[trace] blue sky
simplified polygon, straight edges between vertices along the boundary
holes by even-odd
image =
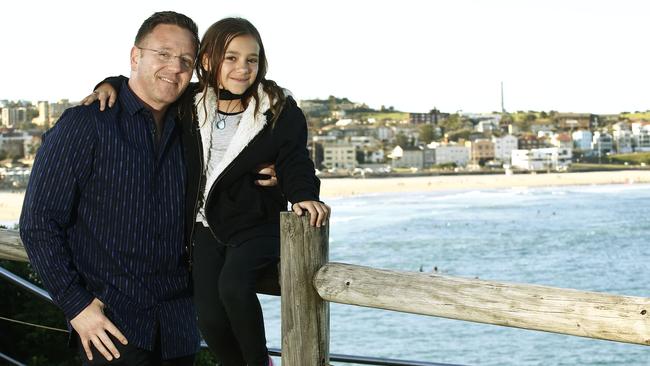
[[[600,1],[564,0],[435,0],[367,1],[363,0],[293,1],[114,1],[106,2],[11,0],[3,3],[0,25],[3,51],[0,60],[0,99],[55,100],[62,98],[81,100],[103,76],[129,72],[129,51],[138,27],[153,11],[173,10],[185,13],[197,22],[201,34],[213,22],[225,16],[242,16],[252,21],[260,30],[268,52],[270,67],[268,76],[290,90],[300,99],[344,96],[377,108],[383,105],[406,111],[427,111],[435,106],[444,111],[487,112],[500,109],[500,82],[504,81],[506,110],[550,110],[603,113],[650,109],[650,33],[647,26],[650,2],[625,0]]]

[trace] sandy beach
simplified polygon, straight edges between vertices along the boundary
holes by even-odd
[[[533,174],[499,175],[467,175],[435,176],[399,178],[361,178],[321,179],[321,197],[343,197],[373,193],[392,192],[405,192],[461,189],[484,189],[522,187],[533,187],[579,185],[625,184],[650,183],[650,171],[624,171],[565,173]]]
[[[459,189],[479,189],[579,185],[628,184],[650,183],[650,171],[639,171],[629,170],[624,171],[536,174],[497,175],[464,175],[413,177],[383,178],[342,178],[322,179],[321,188],[321,194],[324,199],[336,197],[345,197],[365,194],[389,192],[408,192]],[[16,222],[20,215],[24,193],[20,192],[6,192],[0,192],[0,222]]]

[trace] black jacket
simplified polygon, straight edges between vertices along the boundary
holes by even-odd
[[[310,160],[307,148],[307,125],[304,115],[291,96],[287,96],[284,108],[276,122],[272,125],[268,97],[259,87],[260,112],[255,115],[252,101],[243,113],[238,131],[232,141],[241,147],[230,159],[224,158],[226,165],[206,197],[206,217],[212,232],[217,240],[226,245],[237,245],[255,236],[279,236],[279,213],[287,209],[287,200],[293,203],[309,200],[319,201],[320,180],[315,176],[314,163]],[[203,149],[199,127],[204,123],[211,123],[209,113],[198,101],[202,95],[197,84],[192,83],[179,99],[168,108],[168,113],[176,113],[180,123],[184,158],[187,170],[185,212],[186,248],[191,259],[192,236],[204,183],[203,168]],[[253,184],[257,178],[255,171],[259,163],[275,163],[279,186],[274,188],[262,187]],[[125,77],[105,79],[118,90],[121,82]],[[213,91],[209,90],[207,106],[215,107]]]
[[[307,125],[303,114],[292,97],[288,96],[284,107],[277,121],[271,126],[272,115],[264,104],[265,94],[260,93],[260,113],[254,115],[252,102],[243,113],[239,127],[229,149],[236,145],[240,145],[240,150],[235,148],[228,161],[228,151],[223,162],[224,168],[206,197],[206,218],[216,239],[227,245],[235,245],[257,236],[279,236],[279,213],[287,209],[287,200],[293,203],[308,200],[318,201],[320,184],[306,148],[307,140]],[[203,171],[203,149],[199,127],[211,121],[199,100],[202,95],[197,86],[193,83],[179,100],[178,110],[182,128],[182,139],[188,175],[186,202],[186,216],[187,238],[191,238],[191,231],[199,208],[197,204],[202,189]],[[260,187],[253,183],[257,179],[255,171],[258,164],[275,162],[279,186],[274,188]],[[214,106],[212,90],[207,93],[208,105]]]

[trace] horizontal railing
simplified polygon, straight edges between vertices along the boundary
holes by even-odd
[[[361,365],[388,366],[462,366],[462,365],[395,359],[363,356],[331,353],[329,356],[330,361],[349,363]],[[5,230],[0,229],[0,259],[5,259],[23,262],[27,262],[28,258],[17,231]],[[53,304],[51,297],[45,290],[0,266],[0,278],[1,278],[35,295],[41,299]],[[0,353],[0,358],[17,366],[23,366],[25,365],[6,355]],[[273,356],[282,356],[281,349],[277,348],[271,347],[268,352]],[[206,342],[202,342],[202,348],[207,348]],[[270,291],[259,291],[257,292],[270,294]]]
[[[325,366],[336,357],[329,354],[329,302],[334,302],[425,315],[598,339],[645,345],[650,345],[650,298],[624,296],[535,285],[506,283],[439,275],[377,269],[328,261],[328,227],[314,228],[309,225],[308,218],[284,212],[281,216],[281,261],[282,353],[283,366]],[[15,260],[28,260],[16,232],[0,231],[0,257]],[[441,365],[429,363],[364,363],[378,365]]]

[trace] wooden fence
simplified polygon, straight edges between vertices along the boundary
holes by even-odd
[[[454,319],[643,345],[650,345],[650,299],[525,284],[505,283],[432,274],[379,269],[328,261],[329,227],[315,228],[309,226],[308,217],[299,217],[291,213],[283,213],[281,217],[281,262],[282,366],[329,365],[329,302],[339,303]],[[28,260],[16,231],[0,230],[0,258],[23,261]]]

